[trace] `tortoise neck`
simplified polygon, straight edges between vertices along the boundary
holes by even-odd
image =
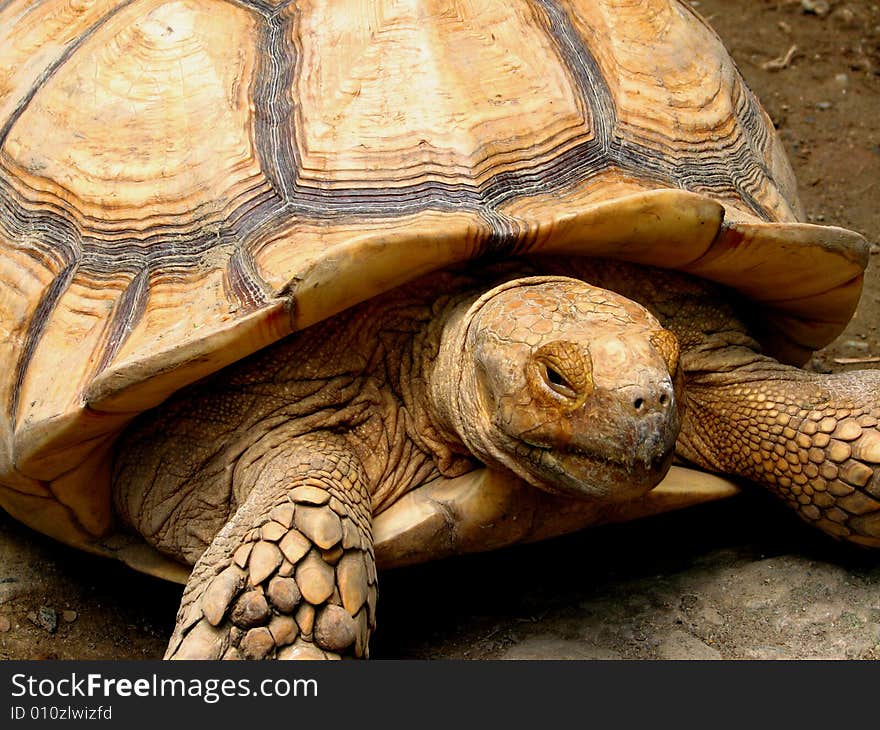
[[[458,422],[461,416],[459,411],[467,405],[461,403],[462,380],[468,378],[464,361],[464,337],[467,326],[464,318],[472,302],[478,297],[480,292],[464,291],[436,300],[434,314],[413,342],[413,352],[408,365],[415,371],[407,377],[404,373],[401,381],[410,383],[410,388],[404,394],[408,411],[414,417],[417,433],[425,448],[431,453],[438,469],[445,477],[457,476],[474,468],[472,453],[460,436]]]

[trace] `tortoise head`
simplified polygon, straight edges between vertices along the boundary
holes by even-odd
[[[680,422],[675,387],[679,353],[677,340],[642,306],[621,296],[574,279],[548,276],[517,279],[491,289],[448,321],[430,385],[434,409],[470,453],[491,467],[507,469],[534,485],[549,491],[605,500],[625,499],[640,495],[655,486],[669,469]]]

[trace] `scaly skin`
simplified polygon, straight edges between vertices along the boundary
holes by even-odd
[[[332,434],[318,433],[279,442],[269,456],[246,465],[240,479],[253,486],[246,499],[196,563],[182,598],[177,624],[165,657],[171,659],[277,659],[367,657],[369,633],[375,625],[376,573],[372,546],[369,495],[364,472],[348,447]]]
[[[678,453],[702,467],[730,474],[736,474],[765,485],[792,506],[802,518],[831,535],[872,547],[880,547],[880,432],[877,427],[880,420],[880,371],[853,372],[834,375],[816,375],[785,366],[752,353],[738,353],[750,361],[731,372],[692,371],[687,383],[688,410],[678,444]],[[709,365],[733,354],[731,350],[702,358]]]

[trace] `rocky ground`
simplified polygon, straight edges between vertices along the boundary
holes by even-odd
[[[602,528],[541,544],[384,573],[374,658],[608,658],[723,659],[752,658],[880,658],[880,557],[841,546],[809,529],[763,493],[747,493],[730,501],[625,525]],[[703,0],[694,3],[724,38],[753,89],[764,102],[788,146],[810,221],[846,226],[862,232],[880,251],[880,4],[866,0]],[[0,658],[160,658],[174,618],[181,587],[131,572],[122,566],[65,549],[0,515]],[[859,313],[839,341],[815,356],[810,367],[823,372],[880,365],[880,256],[873,255]]]

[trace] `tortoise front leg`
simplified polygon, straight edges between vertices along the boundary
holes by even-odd
[[[166,659],[294,659],[367,657],[369,635],[375,624],[376,575],[371,533],[370,497],[361,465],[340,439],[329,435],[325,439],[314,435],[270,450],[268,455],[236,470],[236,492],[252,483],[248,496],[196,563],[184,592],[175,628],[166,653]]]
[[[827,375],[812,374],[735,347],[697,357],[701,367],[686,373],[687,409],[677,447],[679,454],[704,468],[738,475],[765,485],[796,509],[801,517],[833,536],[867,546],[880,546],[880,371],[864,371]]]

